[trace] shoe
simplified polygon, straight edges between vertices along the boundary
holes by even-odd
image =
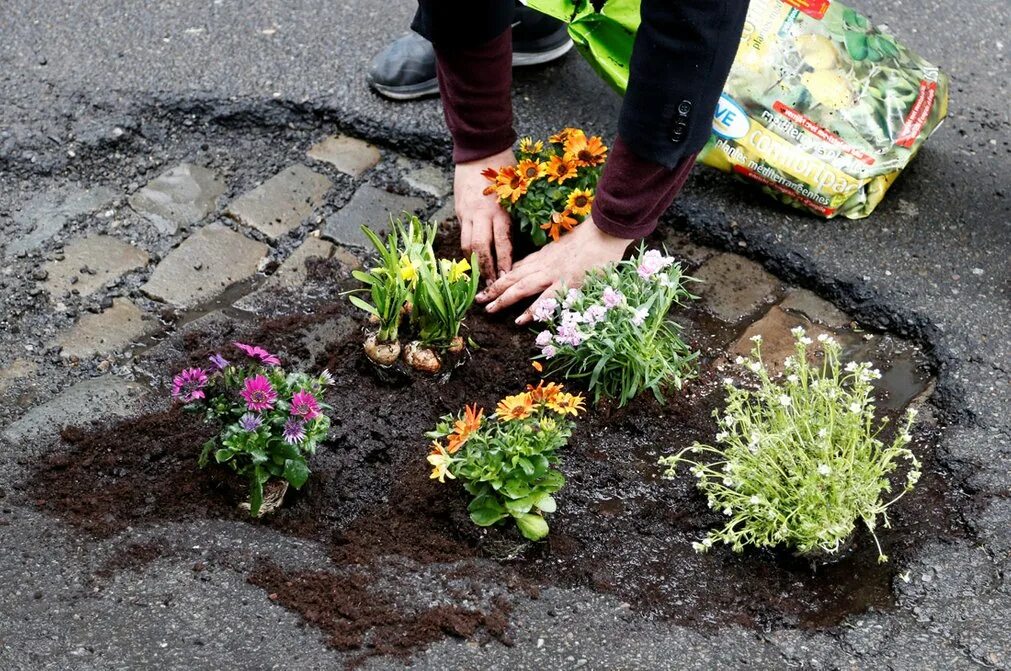
[[[439,94],[434,50],[430,42],[418,34],[411,32],[393,41],[373,59],[367,77],[370,87],[383,96],[393,100],[411,100]],[[563,24],[553,18],[521,6],[516,8],[516,20],[513,26],[513,66],[527,66],[548,63],[561,57],[571,49],[572,43]]]

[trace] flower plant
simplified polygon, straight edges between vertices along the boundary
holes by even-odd
[[[887,509],[915,486],[920,474],[920,463],[908,446],[916,411],[910,408],[894,438],[887,444],[879,437],[888,419],[875,422],[871,382],[881,376],[869,363],[840,363],[840,345],[826,333],[818,336],[822,356],[820,364],[812,364],[811,340],[800,327],[794,330],[796,354],[785,361],[785,378],[771,379],[761,357],[761,336],[755,336],[751,356],[736,360],[757,378],[755,388],[740,387],[726,380],[727,408],[715,411],[720,427],[715,446],[697,444],[659,461],[669,467],[666,476],[674,478],[678,465],[687,464],[707,498],[709,507],[723,512],[729,519],[722,528],[711,531],[693,546],[702,553],[719,541],[739,552],[747,546],[770,547],[782,544],[804,555],[834,555],[854,533],[856,523],[861,519],[874,538],[881,561],[887,561],[875,532],[879,517],[888,528]],[[902,490],[893,496],[889,477],[904,460],[908,465]]]
[[[694,297],[685,288],[680,265],[659,251],[641,248],[635,257],[587,274],[582,287],[561,292],[554,298],[541,299],[535,306],[534,319],[545,324],[536,338],[541,358],[550,362],[552,369],[571,379],[586,380],[595,400],[603,396],[616,399],[622,406],[643,390],[650,390],[662,402],[662,390],[671,385],[679,388],[685,378],[694,375],[697,354],[680,337],[680,326],[667,318],[671,307]]]
[[[586,219],[591,210],[596,187],[608,150],[599,136],[587,137],[583,130],[567,128],[549,138],[547,144],[527,138],[521,140],[517,154],[518,163],[498,169],[490,168],[482,173],[491,183],[485,190],[485,194],[494,194],[522,231],[529,235],[537,246],[545,245],[549,239],[556,240]]]
[[[512,517],[524,537],[534,541],[544,538],[550,530],[542,514],[556,511],[556,503],[552,495],[564,486],[565,478],[555,467],[558,462],[557,451],[567,443],[574,425],[570,417],[576,417],[583,409],[584,397],[565,392],[563,385],[541,381],[536,387],[529,385],[524,393],[506,397],[498,403],[495,413],[488,417],[476,405],[467,407],[462,414],[444,416],[434,430],[426,435],[434,441],[427,461],[434,467],[430,477],[444,483],[446,478],[460,479],[473,498],[468,507],[472,521],[483,528]]]
[[[203,469],[212,457],[216,463],[226,465],[249,482],[251,516],[259,516],[264,498],[264,484],[272,478],[279,478],[297,489],[301,488],[311,474],[306,461],[327,434],[331,421],[322,413],[327,406],[319,400],[325,387],[333,384],[333,378],[327,370],[318,376],[285,372],[277,356],[260,347],[237,342],[233,344],[244,360],[234,364],[219,353],[210,356],[208,368],[193,367],[184,370],[173,378],[172,396],[188,410],[205,412],[206,421],[221,424],[221,431],[203,445],[198,464]]]
[[[408,315],[409,336],[417,336],[421,347],[410,344],[408,351],[415,367],[436,372],[441,364],[432,348],[463,350],[463,341],[459,334],[465,315],[472,305],[478,289],[479,277],[473,270],[477,258],[455,260],[438,258],[433,249],[438,228],[435,222],[424,224],[415,216],[404,221],[391,220],[391,231],[384,241],[366,226],[361,227],[379,254],[379,265],[367,271],[353,271],[353,276],[368,286],[356,292],[369,292],[372,304],[351,292],[349,299],[353,304],[369,313],[378,325],[378,330],[366,340],[366,351],[373,360],[384,366],[395,362],[401,351],[400,338],[405,315]]]

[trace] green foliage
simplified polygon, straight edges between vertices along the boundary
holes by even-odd
[[[719,419],[718,447],[698,444],[659,461],[669,467],[666,477],[674,477],[678,466],[684,463],[698,479],[698,487],[706,494],[710,508],[721,510],[729,519],[723,527],[712,531],[693,547],[702,552],[721,541],[740,553],[745,546],[769,547],[783,544],[802,553],[835,553],[852,534],[857,520],[862,520],[877,542],[880,561],[886,561],[875,532],[879,516],[888,527],[887,508],[913,488],[919,477],[920,462],[907,447],[916,411],[910,410],[892,442],[886,445],[879,437],[885,421],[875,424],[871,382],[880,376],[869,364],[849,362],[844,368],[839,361],[840,346],[829,336],[819,336],[823,357],[820,365],[811,364],[810,340],[800,328],[794,330],[797,354],[786,361],[786,378],[771,380],[762,361],[758,337],[750,358],[737,360],[757,377],[757,388],[740,388],[727,380],[727,409],[714,415]],[[909,463],[902,491],[888,499],[892,486],[888,476],[897,469],[900,459]],[[710,456],[705,461],[687,454]]]
[[[381,342],[388,342],[397,338],[404,306],[410,294],[401,266],[401,232],[398,226],[394,225],[386,240],[382,240],[366,226],[362,226],[362,230],[373,245],[378,255],[379,265],[366,272],[358,270],[351,272],[354,277],[365,284],[366,288],[355,291],[368,292],[372,300],[371,304],[350,292],[349,299],[354,305],[374,316],[378,321],[379,327],[376,339]]]

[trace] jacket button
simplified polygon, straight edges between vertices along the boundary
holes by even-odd
[[[671,141],[674,143],[678,143],[682,141],[687,125],[686,121],[676,121],[671,132]]]
[[[683,100],[678,107],[678,114],[683,117],[688,115],[692,108],[692,103],[687,100]]]

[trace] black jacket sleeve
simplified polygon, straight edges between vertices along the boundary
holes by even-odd
[[[748,0],[642,0],[640,25],[632,53],[629,81],[620,115],[619,134],[631,151],[640,157],[673,169],[685,157],[697,152],[703,147],[711,132],[712,117],[738,47],[748,8]]]

